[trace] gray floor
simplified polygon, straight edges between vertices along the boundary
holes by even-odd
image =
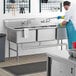
[[[48,62],[44,61],[40,61],[42,62],[37,62],[33,63],[25,64],[12,66],[4,67],[2,69],[11,73],[15,75],[16,76],[18,76],[30,74],[42,72],[46,72],[46,63]]]
[[[33,55],[20,57],[20,59],[19,64],[16,59],[17,58],[12,58],[8,59],[8,58],[4,61],[6,62],[0,62],[0,68],[1,66],[0,71],[0,76],[16,76],[10,72],[9,72],[1,68],[4,67],[13,66],[20,65],[24,64],[22,65],[32,63],[43,62],[47,60],[46,54],[40,54],[38,55]],[[20,75],[23,76],[46,76],[46,72],[37,72],[39,73],[35,73],[24,75]],[[31,59],[30,60],[30,58],[31,58]]]

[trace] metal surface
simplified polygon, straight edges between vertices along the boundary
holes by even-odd
[[[67,39],[66,28],[57,28],[57,39],[60,40]]]
[[[70,57],[68,53],[67,50],[63,50],[63,51],[59,50],[57,51],[57,50],[51,50],[52,51],[47,53],[47,56],[48,56],[48,63],[47,63],[48,65],[47,65],[47,68],[48,70],[47,70],[47,73],[48,75],[47,76],[51,76],[52,73],[51,73],[51,69],[53,68],[51,67],[51,62],[53,65],[52,60],[54,60],[62,64],[62,65],[64,68],[63,69],[64,71],[62,71],[62,73],[61,72],[59,76],[62,75],[62,76],[65,76],[66,75],[66,76],[76,76],[74,75],[75,72],[73,71],[74,67],[76,65],[76,59]],[[66,70],[64,68],[65,68],[65,66],[63,66],[63,64],[66,65]],[[59,70],[63,68],[60,68],[56,70]],[[55,75],[57,74],[57,71]],[[65,73],[65,74],[62,74]],[[67,66],[67,65],[69,65]],[[57,66],[57,67],[59,67]],[[68,67],[68,66],[70,66]],[[68,73],[66,74],[66,73]],[[51,59],[51,60],[50,60]],[[55,72],[54,72],[55,73]]]
[[[63,71],[60,73],[60,75],[58,74],[59,76],[62,75],[62,76],[75,76],[75,66],[76,66],[76,58],[70,57],[70,56],[67,50],[63,50],[62,52],[61,50],[52,49],[52,50],[47,52],[47,57],[50,58],[53,60],[57,61],[58,63],[60,63],[59,66],[61,65],[62,66],[62,68],[56,69],[60,71],[60,69]],[[47,68],[50,68],[47,70],[47,72],[49,75],[52,75],[50,74],[51,72],[50,72],[51,67],[47,65]],[[49,59],[48,59],[49,65],[51,65],[50,61],[49,61]],[[56,73],[55,76],[56,76],[57,72],[53,72]],[[52,64],[53,65],[53,63]],[[65,70],[65,69],[67,69]],[[56,63],[57,64],[57,63]],[[62,65],[61,64],[62,64]],[[57,66],[58,67],[58,66]],[[62,70],[63,69],[63,70]],[[55,71],[56,71],[56,70]]]
[[[42,41],[51,40],[55,40],[55,29],[39,29],[38,32],[38,41]]]

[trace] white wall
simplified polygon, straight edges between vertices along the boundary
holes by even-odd
[[[5,30],[3,24],[3,19],[7,19],[20,18],[24,18],[37,17],[51,17],[61,15],[65,14],[64,13],[64,12],[61,13],[59,12],[55,13],[57,12],[51,13],[53,12],[44,13],[46,12],[42,13],[39,13],[39,0],[31,0],[31,13],[25,14],[18,14],[17,12],[15,16],[11,16],[13,15],[9,13],[3,14],[3,0],[0,0],[0,34],[1,32],[5,32]],[[8,55],[8,44],[6,40],[6,58]],[[25,54],[27,52],[25,51],[21,52],[19,53],[21,54]],[[14,53],[11,54],[14,55]],[[72,1],[74,0],[70,0]],[[31,52],[32,52],[32,51],[31,50]]]

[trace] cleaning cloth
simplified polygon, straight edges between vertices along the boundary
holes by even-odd
[[[25,28],[24,29],[24,37],[26,40],[29,36],[29,29]]]

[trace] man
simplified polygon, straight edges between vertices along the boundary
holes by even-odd
[[[66,25],[66,24],[69,20],[71,18],[68,18],[72,16],[68,14],[71,12],[69,11],[71,6],[71,3],[68,1],[64,1],[63,5],[65,10],[66,10],[64,22],[63,20],[62,25]]]
[[[73,45],[72,47],[73,42],[76,42],[76,12],[74,8],[72,6],[71,8],[71,3],[68,1],[64,1],[63,5],[65,10],[66,10],[64,21],[61,23],[63,27],[64,25],[66,28],[68,40],[68,45],[69,47],[68,46],[69,49],[73,49]]]

